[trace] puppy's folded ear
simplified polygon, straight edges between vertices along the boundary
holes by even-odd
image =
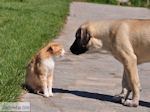
[[[51,53],[55,53],[55,52],[59,51],[59,46],[56,44],[50,44],[52,45],[48,46],[47,51]]]
[[[49,52],[53,52],[53,47],[51,46],[49,46],[47,50]]]

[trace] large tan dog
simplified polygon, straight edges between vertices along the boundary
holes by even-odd
[[[141,63],[150,61],[150,19],[148,20],[136,20],[132,19],[134,20],[110,20],[95,22],[87,22],[80,26],[76,33],[76,38],[70,49],[72,53],[79,55],[80,54],[85,52],[91,48],[102,48],[111,52],[113,56],[123,64],[124,68],[122,83],[122,91],[120,95],[120,98],[123,94],[124,101],[122,103],[127,106],[131,106],[136,107],[139,105],[140,91],[140,84],[137,66],[137,64],[141,64]],[[132,92],[132,100],[127,99],[130,92]],[[125,93],[125,88],[127,91],[127,93]]]

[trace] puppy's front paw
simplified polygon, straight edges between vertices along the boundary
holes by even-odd
[[[52,97],[53,96],[52,89],[53,88],[50,88],[48,89],[49,95],[50,96]]]
[[[49,96],[52,97],[53,95],[52,91],[51,93],[50,91]]]
[[[48,92],[44,93],[45,98],[46,97],[49,97],[50,96]]]
[[[140,104],[139,103],[138,101],[130,100],[126,100],[123,104],[123,105],[131,107],[136,107]]]

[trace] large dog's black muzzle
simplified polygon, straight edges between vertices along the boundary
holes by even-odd
[[[79,43],[76,39],[70,48],[71,52],[74,54],[78,55],[86,52],[88,49],[80,44],[80,41]]]

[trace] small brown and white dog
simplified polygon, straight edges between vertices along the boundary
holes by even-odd
[[[55,66],[54,59],[52,58],[59,56],[63,56],[65,52],[63,48],[60,44],[56,43],[49,43],[46,47],[42,48],[33,58],[29,63],[27,67],[27,71],[25,83],[26,86],[31,89],[36,93],[42,95],[46,97],[53,96],[52,89],[53,78],[54,66]],[[43,94],[39,93],[42,92],[43,92]]]

